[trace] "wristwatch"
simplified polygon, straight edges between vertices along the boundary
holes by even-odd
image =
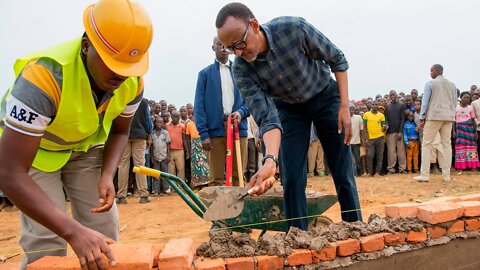
[[[268,160],[269,158],[273,160],[275,163],[277,167],[278,165],[278,158],[273,155],[269,154],[267,154],[263,157],[262,161],[262,165],[264,165],[267,158]]]

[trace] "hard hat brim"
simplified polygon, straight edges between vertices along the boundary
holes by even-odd
[[[94,4],[92,4],[85,9],[83,19],[85,29],[89,39],[102,60],[109,69],[119,75],[128,77],[133,76],[142,76],[148,71],[149,61],[148,52],[145,52],[138,62],[125,62],[119,61],[112,57],[109,53],[104,50],[102,45],[103,43],[97,35],[90,22],[89,15],[91,9],[93,8]]]

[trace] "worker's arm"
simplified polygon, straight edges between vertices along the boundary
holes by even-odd
[[[41,137],[31,136],[15,131],[6,126],[0,140],[0,182],[0,188],[13,203],[25,214],[37,222],[41,224],[67,241],[71,246],[77,255],[82,265],[88,265],[92,269],[107,269],[103,258],[102,253],[106,255],[110,262],[115,260],[108,244],[114,241],[101,234],[85,227],[78,222],[66,215],[31,178],[28,174],[40,143]]]
[[[234,70],[235,77],[240,91],[251,114],[254,118],[259,127],[259,131],[266,147],[264,155],[270,154],[278,158],[282,129],[276,106],[271,98],[259,86],[253,79],[255,76],[244,59],[236,57],[235,61]],[[255,187],[253,195],[259,195],[265,192],[273,186],[273,181],[276,170],[276,164],[272,159],[268,158],[265,163],[250,180],[249,185]]]
[[[262,166],[257,172],[251,179],[250,183],[249,183],[251,187],[254,187],[253,194],[255,195],[259,195],[264,193],[273,186],[274,183],[273,178],[275,174],[276,170],[276,162],[269,157]],[[281,132],[279,128],[274,128],[264,133],[263,138],[265,146],[265,154],[269,154],[274,156],[278,158],[278,156],[281,140]]]
[[[99,207],[91,210],[97,213],[108,211],[112,207],[115,196],[115,192],[113,184],[113,180],[121,157],[122,156],[129,137],[129,131],[133,116],[128,117],[118,116],[113,122],[109,136],[105,144],[103,156],[103,163],[100,178],[98,182],[99,200]]]

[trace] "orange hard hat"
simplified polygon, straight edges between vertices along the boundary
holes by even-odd
[[[118,74],[124,76],[140,76],[146,73],[148,69],[148,50],[152,40],[153,30],[150,18],[145,10],[137,2],[129,0],[101,0],[94,4],[90,5],[85,9],[83,19],[85,30],[90,40],[103,61],[109,69]]]

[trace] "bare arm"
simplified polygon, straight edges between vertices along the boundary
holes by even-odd
[[[273,181],[270,180],[274,177],[276,170],[276,163],[271,159],[266,159],[264,164],[259,170],[252,178],[249,184],[255,188],[253,194],[259,195],[265,192],[273,186]],[[263,139],[266,149],[264,154],[269,154],[278,157],[279,149],[281,141],[281,133],[280,129],[275,128],[268,131],[263,135]]]
[[[112,207],[115,195],[113,180],[120,160],[128,140],[130,127],[133,117],[123,117],[119,116],[113,121],[111,130],[104,149],[102,170],[100,179],[98,183],[99,195],[99,208],[92,209],[92,212],[103,212],[107,211]]]

